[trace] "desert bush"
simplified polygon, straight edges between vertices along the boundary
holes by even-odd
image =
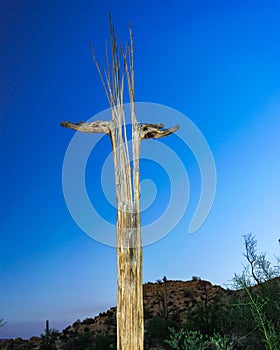
[[[189,289],[185,289],[183,292],[184,297],[187,298],[193,298],[193,293],[194,295],[193,290]]]
[[[41,337],[42,341],[39,347],[39,350],[56,350],[57,348],[55,342],[59,334],[58,330],[50,328],[51,329],[46,329],[44,334],[41,334]]]
[[[116,348],[116,341],[115,337],[108,334],[101,334],[96,337],[96,345],[94,349],[97,350],[110,350]]]
[[[89,325],[94,323],[94,319],[92,318],[86,318],[85,321],[84,319],[82,323],[86,325]]]
[[[170,349],[181,350],[230,350],[234,349],[233,345],[233,341],[226,337],[222,336],[219,334],[215,334],[211,337],[207,336],[203,336],[203,334],[199,331],[194,331],[186,330],[182,328],[177,332],[173,327],[168,330],[170,331],[169,338],[164,342],[169,345]]]
[[[192,281],[201,281],[201,278],[197,276],[192,276]]]
[[[116,326],[116,317],[113,316],[109,317],[111,316],[107,316],[105,319],[104,324],[114,326]]]
[[[248,264],[240,275],[235,274],[233,280],[234,288],[243,290],[243,296],[239,301],[239,309],[246,313],[248,319],[250,317],[251,330],[246,337],[254,337],[253,343],[258,339],[258,343],[253,348],[262,349],[264,348],[268,350],[280,350],[280,345],[279,318],[280,304],[279,281],[273,279],[279,276],[279,267],[272,267],[272,265],[267,259],[265,253],[257,254],[257,242],[253,234],[243,236],[244,240],[245,250],[244,255]]]
[[[78,319],[73,323],[72,327],[75,327],[80,325],[81,323],[80,319]]]
[[[164,340],[168,337],[169,331],[170,321],[165,319],[164,317],[156,317],[151,319],[146,323],[145,342],[145,349],[149,349],[152,347],[157,347],[165,345]]]
[[[95,346],[93,344],[94,340],[92,336],[87,332],[82,334],[81,334],[74,336],[76,337],[70,338],[62,344],[62,350],[96,350]]]

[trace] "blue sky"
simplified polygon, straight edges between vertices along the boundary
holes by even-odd
[[[27,337],[41,333],[48,318],[52,326],[60,329],[80,319],[94,315],[116,304],[116,257],[114,248],[98,243],[81,231],[69,213],[64,200],[62,186],[62,167],[65,153],[74,132],[61,128],[59,123],[64,120],[85,120],[109,107],[90,54],[88,43],[92,41],[97,57],[104,60],[105,43],[108,38],[108,12],[111,12],[116,29],[122,42],[128,40],[128,21],[133,27],[135,46],[135,78],[136,100],[162,104],[178,110],[192,120],[206,138],[214,156],[217,172],[217,187],[215,200],[209,216],[200,229],[193,235],[186,233],[199,197],[200,185],[199,172],[187,149],[177,145],[175,136],[162,141],[171,148],[179,146],[179,155],[186,154],[185,162],[190,180],[190,196],[189,207],[180,223],[166,238],[144,248],[144,282],[153,281],[166,275],[168,279],[189,279],[195,275],[221,285],[229,284],[234,273],[242,270],[243,235],[250,232],[255,234],[260,248],[272,260],[279,254],[280,164],[280,54],[279,1],[265,0],[205,1],[143,1],[139,2],[117,1],[16,1],[0,1],[1,50],[0,69],[0,130],[1,182],[0,261],[1,265],[0,314],[8,323],[1,331],[0,337]],[[141,173],[146,177],[157,172],[152,163],[146,162]],[[87,173],[87,185],[92,188],[96,173],[90,174],[90,166]],[[158,191],[168,190],[168,181],[161,177]],[[161,204],[154,207],[158,211],[165,199],[158,198]],[[152,210],[144,220],[155,215]],[[100,194],[100,204],[105,200]]]

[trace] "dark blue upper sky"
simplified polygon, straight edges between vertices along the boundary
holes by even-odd
[[[1,234],[0,257],[1,268],[0,317],[8,322],[0,336],[31,336],[43,330],[45,320],[50,319],[52,327],[59,328],[115,305],[116,281],[116,258],[114,249],[96,242],[81,231],[68,212],[63,195],[61,175],[65,152],[74,133],[60,127],[59,123],[64,120],[78,121],[86,119],[109,107],[87,44],[92,41],[98,60],[105,59],[105,42],[109,38],[108,15],[110,11],[121,43],[128,39],[128,22],[133,28],[135,47],[135,79],[136,101],[159,103],[176,109],[190,118],[205,136],[215,159],[218,179],[216,197],[209,216],[201,228],[193,235],[188,235],[187,231],[199,194],[199,172],[190,164],[190,209],[175,230],[159,242],[144,248],[144,281],[153,281],[166,275],[170,279],[190,279],[194,274],[218,284],[229,284],[234,272],[241,271],[242,249],[242,235],[252,231],[256,235],[261,249],[268,252],[270,258],[279,253],[278,241],[280,230],[279,214],[280,202],[279,178],[280,128],[280,29],[279,25],[280,3],[272,0],[198,1],[87,1],[1,1],[0,6],[0,151],[1,163],[0,184]],[[147,160],[142,173],[145,178],[158,172]],[[94,167],[86,173],[90,189],[98,174]],[[149,221],[161,207],[156,205],[143,219]],[[163,175],[159,177],[159,185],[168,190],[168,182]],[[162,141],[171,148],[176,145],[176,137]],[[162,205],[167,202],[161,190],[158,199]],[[188,151],[179,145],[178,150],[180,156]],[[100,193],[100,204],[105,200]]]

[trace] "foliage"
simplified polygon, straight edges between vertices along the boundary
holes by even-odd
[[[213,335],[216,331],[220,329],[221,325],[221,321],[224,311],[221,304],[214,301],[212,301],[206,304],[202,302],[196,304],[193,310],[187,314],[186,325],[189,329],[198,329],[204,334]]]
[[[171,349],[180,350],[204,350],[208,349],[219,350],[233,350],[233,342],[229,339],[218,334],[214,334],[212,337],[205,336],[199,331],[186,330],[182,328],[177,332],[174,328],[170,328],[170,338],[165,341],[170,347]]]
[[[278,275],[279,268],[272,268],[264,253],[257,255],[257,242],[253,235],[251,234],[244,236],[245,251],[244,255],[248,263],[241,275],[235,274],[233,281],[236,289],[243,289],[245,293],[242,300],[239,301],[239,307],[248,314],[249,311],[253,325],[252,329],[250,333],[259,333],[259,339],[264,343],[265,349],[272,350],[276,350],[280,349],[280,345],[279,341],[280,335],[279,330],[277,331],[280,308],[279,307],[280,297],[278,288],[271,287],[272,285],[269,281]],[[279,283],[275,282],[273,286],[278,285],[279,288]]]
[[[221,304],[211,298],[209,294],[209,286],[207,282],[203,281],[202,280],[200,288],[202,288],[203,292],[200,297],[201,297],[201,301],[199,303],[191,293],[187,293],[187,295],[190,295],[191,300],[194,305],[193,309],[192,309],[187,313],[186,326],[188,329],[195,330],[199,329],[203,334],[213,335],[216,330],[219,329],[220,312],[222,311],[220,306]],[[215,299],[218,297],[216,295]]]
[[[279,267],[273,268],[271,264],[267,259],[265,254],[258,254],[256,248],[256,240],[250,235],[244,236],[245,242],[245,251],[244,256],[246,257],[248,264],[240,276],[235,275],[234,280],[234,285],[238,292],[228,291],[220,296],[216,295],[214,299],[208,295],[207,285],[204,286],[204,292],[201,296],[201,301],[197,301],[195,297],[188,291],[184,292],[184,296],[189,299],[185,305],[194,305],[188,311],[185,323],[180,326],[191,331],[198,331],[204,336],[211,337],[215,337],[215,334],[222,334],[233,340],[236,349],[257,350],[270,349],[279,350],[280,328],[280,280],[274,278],[279,272]]]
[[[101,335],[97,335],[96,340],[96,345],[95,350],[108,350],[114,348],[116,348],[116,342],[114,337],[109,335],[110,334],[103,334]]]
[[[86,325],[89,325],[94,323],[94,319],[92,318],[88,318],[84,319],[82,323]]]
[[[217,333],[216,332],[213,336],[209,337],[208,345],[208,349],[210,346],[212,349],[221,350],[230,350],[234,349],[234,341],[231,340],[231,339],[221,335]]]
[[[55,350],[57,349],[55,343],[55,341],[57,337],[59,334],[58,330],[54,329],[50,329],[46,328],[45,332],[46,333],[41,335],[42,341],[40,345],[39,350]]]
[[[72,327],[76,327],[80,325],[81,323],[80,319],[78,319],[73,323]]]
[[[70,338],[65,342],[64,343],[62,347],[63,350],[93,350],[97,349],[91,344],[93,344],[93,340],[89,333],[88,332],[80,335],[75,336]]]
[[[257,242],[252,235],[245,235],[244,240],[245,251],[244,255],[248,264],[240,275],[235,274],[233,280],[234,286],[238,291],[228,290],[218,294],[210,289],[210,284],[205,281],[200,281],[198,294],[192,289],[182,290],[182,296],[186,301],[185,305],[190,308],[183,324],[181,309],[167,310],[169,303],[173,300],[172,295],[168,295],[169,291],[166,277],[158,281],[156,299],[151,310],[147,306],[145,321],[145,349],[158,348],[156,349],[195,350],[280,350],[280,279],[276,278],[279,274],[279,267],[273,267],[264,254],[258,254],[256,247]],[[83,332],[74,331],[70,326],[63,331],[60,337],[62,343],[61,350],[107,350],[116,348],[116,335],[104,334],[97,334],[88,327],[95,320],[87,319],[82,322],[78,319],[73,325],[87,325]],[[46,334],[42,335],[42,342],[40,350],[54,350],[55,346],[56,330],[46,330]],[[116,331],[115,311],[103,313],[105,326],[111,329],[110,333]],[[153,317],[155,309],[155,304],[159,304],[160,317]],[[0,320],[0,329],[5,324],[3,320]]]
[[[234,283],[237,288],[243,288],[244,284],[249,287],[250,286],[257,284],[259,285],[276,277],[279,276],[279,266],[273,267],[272,266],[271,262],[267,260],[265,253],[257,254],[257,242],[254,236],[251,233],[243,236],[244,239],[245,251],[243,254],[246,259],[248,263],[243,272],[241,276],[235,275],[234,279]],[[240,284],[240,277],[242,280]]]
[[[192,276],[192,281],[201,281],[201,278],[197,276]]]
[[[116,317],[112,316],[106,316],[105,321],[104,319],[104,324],[114,326],[116,326]]]
[[[107,350],[116,348],[116,341],[115,336],[114,336],[107,334],[99,334],[95,336],[92,332],[87,331],[87,332],[76,334],[75,337],[71,337],[64,341],[62,348],[64,350]]]
[[[164,345],[164,338],[165,340],[168,336],[169,332],[170,321],[165,319],[164,317],[155,317],[148,321],[146,325],[145,340],[145,347],[146,349],[150,349],[151,347],[162,346]]]
[[[170,338],[165,341],[172,349],[181,350],[179,349],[186,350],[202,350],[206,349],[204,343],[202,334],[198,331],[186,331],[182,328],[178,331],[177,332],[174,328],[170,328]]]
[[[193,298],[193,294],[194,294],[192,289],[185,289],[183,292],[184,297],[187,298]]]

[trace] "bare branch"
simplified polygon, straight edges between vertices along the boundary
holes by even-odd
[[[68,128],[82,132],[89,133],[99,133],[110,134],[111,132],[111,122],[105,121],[98,121],[90,123],[82,122],[74,123],[66,121],[65,121],[60,124],[60,125],[64,127]]]
[[[258,259],[256,246],[257,242],[253,235],[251,235],[253,234],[243,235],[245,247],[245,253],[243,253],[243,254],[247,260],[249,262],[252,276],[258,285],[259,283],[260,285],[261,281],[258,277],[256,273],[256,269],[257,261]]]
[[[162,124],[141,124],[141,139],[158,138],[164,137],[169,135],[173,133],[179,129],[179,126],[177,125],[171,128],[164,129],[164,125]]]

